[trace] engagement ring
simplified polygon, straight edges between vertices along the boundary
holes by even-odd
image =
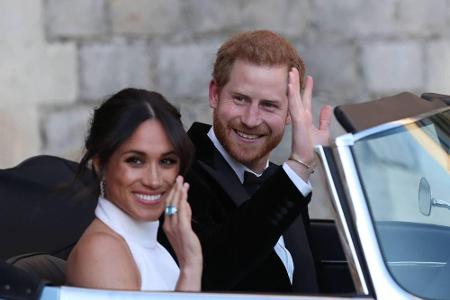
[[[168,205],[165,210],[165,214],[168,216],[171,216],[177,213],[177,207],[172,205]]]

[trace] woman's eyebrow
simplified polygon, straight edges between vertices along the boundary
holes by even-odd
[[[142,151],[136,150],[129,150],[124,152],[123,151],[122,155],[130,154],[134,154],[142,156],[146,156],[147,154],[147,153]],[[169,151],[161,153],[161,156],[172,155],[177,155],[176,151],[174,150],[169,150]]]
[[[120,155],[134,154],[142,156],[145,156],[146,155],[145,152],[140,151],[136,150],[128,150],[124,152]]]
[[[163,153],[162,156],[173,155],[177,155],[178,156],[175,150],[170,150],[170,151]]]

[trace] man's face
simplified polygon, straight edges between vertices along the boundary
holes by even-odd
[[[210,106],[214,109],[213,120],[216,136],[227,151],[233,158],[255,171],[259,172],[264,168],[270,153],[280,142],[284,133],[285,125],[289,122],[288,111],[287,85],[288,75],[287,66],[259,66],[238,59],[233,65],[228,83],[220,90],[214,81],[210,82],[209,95]]]

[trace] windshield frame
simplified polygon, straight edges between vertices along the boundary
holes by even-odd
[[[399,120],[386,123],[369,128],[355,133],[351,133],[345,134],[340,136],[335,139],[335,146],[353,146],[355,142],[360,140],[365,139],[377,134],[396,128],[408,125],[430,117],[431,116],[442,113],[448,110],[450,110],[450,106],[448,106],[419,115],[415,117],[410,117]]]
[[[358,258],[357,261],[365,261],[370,271],[370,280],[377,298],[388,299],[392,298],[405,299],[409,299],[414,296],[398,285],[385,265],[384,257],[377,236],[375,226],[370,210],[367,197],[361,181],[360,176],[353,152],[352,147],[356,142],[395,128],[407,125],[446,111],[450,109],[450,107],[444,107],[415,117],[411,117],[383,124],[355,133],[345,134],[336,138],[333,147],[332,145],[334,159],[339,171],[346,197],[338,197],[333,191],[335,184],[330,174],[326,173],[334,205],[344,206],[345,205],[349,206],[351,221],[354,225],[358,241],[363,253],[364,257]],[[371,294],[367,287],[370,283],[365,281],[363,270],[357,270],[358,278],[363,285],[363,291],[365,295]],[[318,147],[317,150],[326,169],[329,163],[323,153],[322,147]],[[344,238],[345,243],[355,243],[351,238],[348,232],[346,232],[345,227],[339,229],[343,232]],[[356,255],[357,253],[353,251],[352,253],[346,253],[347,256]],[[354,244],[348,245],[350,249],[359,246]],[[346,204],[341,202],[346,200]],[[335,209],[338,213],[340,209]]]
[[[395,141],[400,138],[403,139],[401,135],[406,133],[406,137],[410,135],[415,136],[420,134],[415,131],[418,130],[421,134],[424,129],[418,129],[425,125],[427,127],[434,126],[436,131],[443,132],[444,141],[448,138],[448,132],[445,128],[448,123],[448,114],[450,111],[450,107],[446,107],[412,118],[407,118],[402,120],[389,123],[369,129],[355,135],[352,146],[349,146],[358,177],[360,180],[359,184],[366,200],[364,201],[370,216],[370,220],[373,227],[374,239],[378,246],[379,253],[381,253],[382,261],[385,270],[390,274],[390,278],[395,282],[397,287],[407,292],[408,294],[423,297],[430,297],[434,298],[431,291],[426,293],[419,292],[410,284],[410,280],[408,284],[408,279],[415,278],[416,275],[412,275],[405,280],[405,276],[393,271],[390,264],[389,257],[396,254],[393,247],[393,242],[383,241],[390,235],[382,234],[379,221],[383,224],[390,221],[385,221],[379,214],[383,211],[387,210],[380,209],[386,205],[378,205],[378,209],[376,203],[379,203],[374,196],[374,192],[373,188],[377,186],[374,182],[381,182],[378,180],[374,181],[373,174],[367,178],[370,172],[365,171],[366,167],[370,169],[370,162],[368,166],[366,163],[372,161],[372,159],[365,158],[364,151],[362,153],[360,147],[358,152],[355,146],[360,145],[369,144],[374,142],[379,144],[381,140],[380,147],[388,138],[388,140],[392,138],[391,142],[396,145]],[[406,182],[401,180],[407,178],[409,182],[410,182],[422,173],[412,172],[411,170],[406,177],[400,176],[399,181],[393,181],[396,182],[406,184]],[[390,199],[391,203],[400,203],[396,199],[400,201],[401,199],[391,197],[389,193],[384,196],[378,195],[385,199]],[[404,222],[401,224],[407,224],[408,219],[405,219],[405,215],[401,215],[400,219],[394,220],[400,216],[398,215],[395,216],[393,222]],[[406,157],[415,157],[414,161],[417,162],[413,165],[420,165],[417,160],[422,156],[416,156],[424,150],[417,150],[419,151],[412,156],[406,155]],[[428,148],[430,147],[429,143],[423,144],[423,142],[418,142],[417,149]],[[410,221],[410,226],[415,225],[422,226],[429,223],[422,223],[422,220],[418,221]],[[394,157],[391,163],[395,165],[394,161],[396,161],[394,152],[384,156],[387,159]],[[380,169],[380,173],[376,173],[380,176],[384,176],[387,168],[378,167],[375,169]],[[436,151],[428,152],[430,151],[425,151],[427,157],[435,157]],[[411,199],[410,193],[404,193],[403,196],[404,201],[413,201],[405,199]],[[441,145],[439,148],[443,147],[447,149],[442,149],[444,156],[446,151],[448,156],[448,145],[446,146]],[[417,252],[411,251],[405,251],[410,255],[418,255]],[[443,124],[436,122],[442,119],[438,115],[443,115]],[[415,271],[410,274],[424,275]],[[383,163],[380,160],[377,164],[371,163],[375,166]],[[444,157],[444,171],[446,167],[446,159]],[[411,217],[409,212],[406,216],[406,218]],[[414,261],[417,265],[420,260]],[[444,130],[442,131],[442,126],[444,123]],[[424,133],[422,134],[426,137],[429,137]],[[381,154],[383,151],[383,147],[381,147]],[[405,204],[410,202],[401,202]],[[374,161],[378,161],[376,157]],[[424,165],[428,166],[431,164],[426,164]],[[407,168],[404,164],[403,168]],[[392,170],[396,170],[394,166]],[[401,172],[402,168],[398,168]],[[430,245],[433,243],[429,243],[426,245]],[[406,255],[403,257],[411,257]],[[402,140],[399,141],[403,144]],[[436,145],[439,145],[438,141]],[[387,169],[391,169],[388,166]],[[403,172],[407,172],[404,169]],[[401,262],[405,264],[405,261]],[[443,293],[441,291],[437,293]],[[373,146],[377,144],[372,144]],[[381,170],[386,170],[382,172]],[[380,155],[383,157],[383,154]],[[404,163],[404,160],[401,160]],[[401,145],[397,145],[396,147]],[[359,155],[357,155],[359,151]]]

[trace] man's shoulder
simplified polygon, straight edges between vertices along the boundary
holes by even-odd
[[[206,136],[211,127],[211,125],[199,122],[194,122],[191,126],[187,132],[188,135],[191,139],[199,137]]]
[[[207,124],[196,122],[192,124],[192,125],[188,131],[188,135],[195,147],[195,157],[193,165],[194,169],[200,160],[208,164],[211,164],[215,153],[215,149],[213,144],[207,134],[211,127],[212,126]]]

